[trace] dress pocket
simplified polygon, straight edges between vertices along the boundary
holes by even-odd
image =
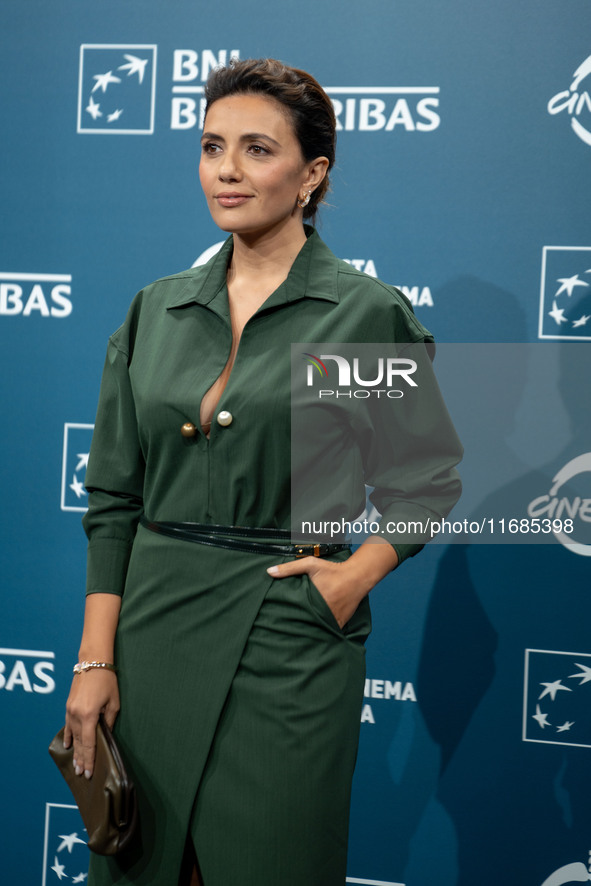
[[[305,572],[302,577],[309,610],[320,625],[335,636],[363,646],[371,632],[372,625],[370,605],[368,597],[363,598],[357,609],[346,624],[341,628],[328,604],[317,587]]]
[[[322,594],[306,572],[301,576],[305,579],[307,597],[310,607],[317,618],[328,628],[340,636],[345,636],[346,625],[341,629],[336,618]]]

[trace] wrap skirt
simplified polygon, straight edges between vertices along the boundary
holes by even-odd
[[[132,553],[115,644],[122,707],[113,730],[138,794],[139,828],[131,846],[115,859],[92,855],[88,885],[139,884],[146,886],[177,886],[187,838],[193,841],[204,886],[341,886],[345,883],[350,791],[357,750],[365,671],[365,641],[371,628],[368,600],[364,600],[348,624],[341,629],[321,594],[305,574],[273,580],[265,569],[290,558],[220,549],[155,535],[140,525]],[[348,551],[330,556],[336,563],[349,557]]]

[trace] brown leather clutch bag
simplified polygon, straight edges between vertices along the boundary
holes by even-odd
[[[94,772],[90,779],[75,774],[73,763],[73,745],[66,750],[63,745],[64,728],[60,730],[49,746],[49,752],[69,786],[78,807],[88,835],[88,848],[101,855],[116,855],[129,843],[134,831],[136,822],[136,806],[135,789],[125,770],[119,750],[101,714],[97,727],[97,740]]]

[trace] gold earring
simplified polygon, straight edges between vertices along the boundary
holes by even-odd
[[[310,191],[306,193],[304,197],[297,200],[297,204],[299,208],[305,208],[308,204],[310,200],[311,193]]]

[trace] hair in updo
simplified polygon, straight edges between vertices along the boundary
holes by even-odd
[[[211,72],[205,86],[206,112],[218,100],[235,94],[259,94],[271,97],[283,105],[288,111],[304,158],[307,162],[324,155],[329,161],[329,171],[335,163],[336,139],[336,119],[331,101],[317,81],[305,71],[290,67],[275,59],[232,59],[227,67],[218,68]],[[329,172],[310,196],[310,201],[303,211],[304,218],[314,220],[320,204],[329,188]]]

